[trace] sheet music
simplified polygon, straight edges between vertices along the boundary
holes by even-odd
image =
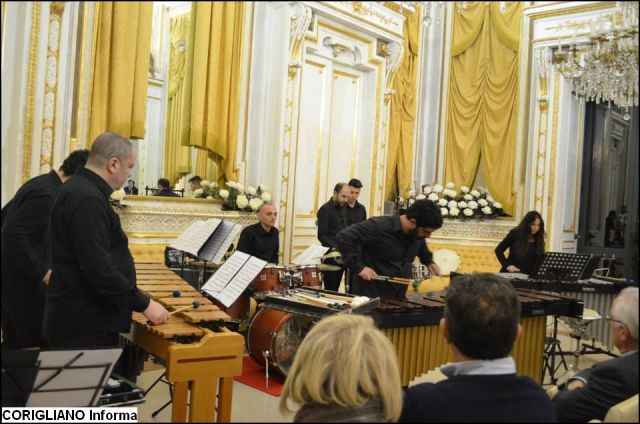
[[[122,352],[122,348],[105,348],[101,349],[41,351],[38,358],[40,368],[34,383],[34,389],[53,375],[62,367],[69,363],[71,359],[82,353],[79,358],[43,386],[31,393],[27,402],[27,407],[78,407],[95,406],[102,392],[102,387],[106,384],[112,369]],[[93,398],[96,393],[96,387],[100,387],[94,400]],[[46,390],[62,390],[60,391],[44,391]],[[51,367],[57,369],[42,369]],[[106,370],[103,365],[107,365]]]
[[[298,255],[296,257],[291,263],[297,265],[320,264],[320,256],[326,255],[324,254],[331,248],[322,246],[315,245],[311,245],[304,251]]]
[[[199,256],[199,252],[215,230],[220,225],[221,221],[215,218],[213,218],[206,221],[199,220],[192,223],[170,246],[170,247],[187,252],[195,256]]]
[[[228,221],[222,221],[220,225],[215,230],[212,237],[205,245],[199,255],[200,258],[210,261],[216,264],[220,264],[228,248],[242,228],[242,226]]]
[[[232,304],[255,278],[268,262],[242,252],[236,251],[213,275],[203,286],[202,290],[212,296],[228,308]]]

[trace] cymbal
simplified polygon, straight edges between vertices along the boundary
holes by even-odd
[[[321,259],[334,258],[338,257],[342,257],[341,253],[338,251],[333,251],[319,257]]]
[[[327,264],[318,264],[317,266],[319,271],[339,271],[341,268],[339,266]]]

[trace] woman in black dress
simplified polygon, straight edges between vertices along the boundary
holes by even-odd
[[[495,251],[496,256],[502,266],[500,272],[517,272],[529,274],[534,270],[536,265],[542,260],[545,252],[545,235],[544,222],[541,215],[536,211],[529,211],[524,217],[518,226],[512,229],[496,248]],[[509,249],[508,257],[505,257],[504,252]]]

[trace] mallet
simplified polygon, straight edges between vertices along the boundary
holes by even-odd
[[[185,306],[178,309],[174,311],[169,313],[169,316],[173,315],[180,312],[193,308],[194,309],[199,309],[200,305],[200,302],[198,301],[193,301],[191,305]]]

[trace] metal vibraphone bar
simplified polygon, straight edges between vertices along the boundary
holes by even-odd
[[[391,341],[396,349],[400,366],[402,384],[407,385],[418,376],[452,360],[451,354],[445,341],[439,330],[439,322],[444,313],[444,292],[433,292],[426,294],[422,293],[410,296],[401,300],[385,299],[381,300],[380,306],[370,314],[378,326]],[[560,315],[577,316],[582,314],[582,303],[577,300],[559,295],[523,290],[516,290],[522,306],[521,319],[523,334],[516,342],[512,351],[516,364],[518,374],[527,376],[540,383],[542,374],[544,343],[546,332],[546,315]]]
[[[170,311],[182,309],[196,301],[200,303],[200,308],[185,310],[171,316],[165,324],[154,326],[147,324],[146,318],[141,313],[133,313],[132,319],[134,323],[133,341],[145,351],[163,360],[166,368],[166,379],[174,384],[172,402],[172,422],[187,422],[187,403],[190,422],[229,422],[231,418],[231,407],[233,383],[233,377],[241,374],[244,349],[244,340],[242,336],[229,330],[220,324],[230,318],[209,300],[194,289],[163,264],[155,263],[135,263],[138,289],[164,306]]]

